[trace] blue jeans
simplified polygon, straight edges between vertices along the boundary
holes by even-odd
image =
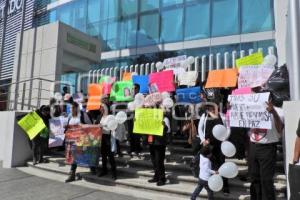
[[[193,193],[191,197],[191,200],[196,200],[196,199],[204,187],[206,189],[208,196],[208,200],[212,200],[213,198],[213,191],[209,189],[211,188],[208,187],[208,181],[203,180],[199,178],[198,184]]]

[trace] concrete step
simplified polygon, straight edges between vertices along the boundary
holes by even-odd
[[[122,186],[132,188],[138,188],[143,190],[152,191],[159,193],[172,195],[175,200],[177,197],[189,197],[193,191],[196,185],[195,182],[173,182],[172,179],[168,181],[166,185],[158,188],[155,184],[151,184],[146,181],[151,175],[151,171],[141,171],[138,177],[130,176],[136,169],[124,169],[119,168],[118,171],[121,171],[116,181],[114,181],[108,176],[99,178],[99,177],[91,175],[88,170],[90,169],[78,167],[78,172],[82,175],[84,180],[95,183],[113,186]],[[66,175],[69,173],[70,166],[65,165],[63,166],[58,163],[52,162],[33,166],[30,161],[28,164],[29,167],[61,174]],[[249,199],[249,193],[248,189],[242,190],[236,187],[232,187],[230,196],[225,196],[221,193],[216,193],[216,199]],[[199,196],[206,198],[206,192],[207,191],[203,190]],[[284,199],[283,194],[278,192],[279,199]],[[279,184],[276,188],[282,187]]]

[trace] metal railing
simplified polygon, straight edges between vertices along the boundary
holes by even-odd
[[[220,53],[206,55],[202,55],[194,57],[195,61],[194,64],[188,67],[188,71],[194,70],[201,73],[201,80],[202,82],[206,80],[206,72],[216,69],[236,68],[235,60],[246,56],[254,53],[254,49],[249,49],[247,50],[241,50],[238,55],[238,51],[226,52],[222,54]],[[128,66],[114,67],[110,67],[94,70],[90,70],[88,73],[88,77],[89,83],[96,83],[102,75],[108,75],[114,77],[118,80],[121,80],[124,72],[134,72],[140,75],[147,75],[153,72],[157,72],[156,63],[145,63],[138,65],[139,64]],[[275,55],[275,49],[272,45],[266,49],[269,55]],[[264,48],[259,48],[258,51],[263,52]]]

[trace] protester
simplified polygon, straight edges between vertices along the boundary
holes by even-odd
[[[300,157],[300,120],[299,118],[298,127],[296,131],[297,137],[298,138],[296,138],[294,151],[293,162],[295,164],[300,163],[300,159],[299,161]]]
[[[225,161],[225,157],[222,153],[221,148],[221,142],[214,137],[212,131],[215,125],[222,124],[223,124],[223,122],[219,113],[217,105],[210,104],[206,104],[206,112],[201,116],[198,128],[198,134],[200,139],[203,146],[206,146],[210,144],[212,147],[212,167],[214,170],[218,170]],[[229,179],[223,178],[224,183],[223,192],[226,195],[230,194],[229,193],[229,189],[228,180]]]
[[[212,165],[211,161],[212,157],[212,147],[209,145],[205,145],[200,151],[200,161],[199,165],[200,169],[198,184],[193,193],[191,197],[191,200],[196,200],[196,199],[203,188],[205,188],[207,192],[208,198],[208,200],[212,200],[213,198],[213,192],[208,186],[208,181],[209,177],[213,174],[217,174],[219,172],[212,170]]]
[[[273,128],[269,130],[265,129],[250,129],[250,136],[251,144],[250,142],[249,163],[249,170],[251,179],[251,183],[250,192],[252,200],[260,199],[265,200],[272,200],[276,199],[275,192],[274,183],[274,179],[276,164],[276,159],[277,145],[283,132],[283,110],[278,107],[273,107],[272,99],[267,103],[267,110],[271,115],[272,127]]]
[[[142,150],[141,143],[141,136],[133,133],[133,126],[134,112],[128,111],[128,114],[132,116],[129,117],[131,118],[127,120],[129,141],[130,147],[129,154],[132,158],[133,154],[134,154],[139,157]],[[136,94],[138,94],[140,90],[140,86],[138,84],[134,84],[134,94],[133,98]]]
[[[170,122],[169,117],[165,116],[162,123],[164,127],[163,134],[162,136],[154,136],[150,135],[148,136],[148,140],[151,158],[152,166],[153,164],[154,175],[152,179],[148,180],[149,183],[155,183],[156,181],[157,186],[161,186],[165,185],[166,181],[165,172],[165,166],[164,164],[166,147],[167,145],[167,138],[171,131]]]
[[[103,96],[102,98],[101,115],[101,119],[100,124],[102,127],[102,136],[101,149],[102,163],[102,167],[101,171],[97,172],[99,177],[104,176],[108,174],[107,165],[107,158],[109,158],[110,164],[111,165],[112,179],[115,180],[117,179],[117,175],[116,166],[114,155],[114,151],[112,148],[112,143],[111,130],[108,129],[107,124],[107,119],[109,112],[110,107],[109,102],[109,97],[107,96]],[[109,110],[105,110],[105,106],[107,109]]]
[[[87,122],[85,121],[85,117],[81,115],[85,113],[83,113],[80,111],[78,103],[74,102],[73,103],[71,109],[71,116],[69,116],[67,124],[65,131],[65,132],[71,127],[69,126],[74,126],[78,125],[85,124],[89,123],[91,121]],[[74,160],[71,166],[70,173],[69,172],[69,177],[64,181],[66,182],[70,182],[75,181],[76,177],[76,173],[77,165],[76,161]],[[94,174],[96,173],[96,169],[92,167],[91,169],[91,173]]]
[[[50,107],[49,106],[42,105],[39,110],[36,111],[37,114],[41,117],[43,121],[46,126],[46,129],[43,130],[31,141],[32,147],[33,161],[33,165],[36,165],[38,163],[42,163],[44,162],[44,158],[43,158],[45,151],[46,151],[48,150],[49,130],[50,109]]]

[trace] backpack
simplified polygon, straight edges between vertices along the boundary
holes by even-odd
[[[199,168],[200,160],[200,150],[192,159],[190,165],[191,170],[194,177],[197,178],[199,177],[200,167]]]

